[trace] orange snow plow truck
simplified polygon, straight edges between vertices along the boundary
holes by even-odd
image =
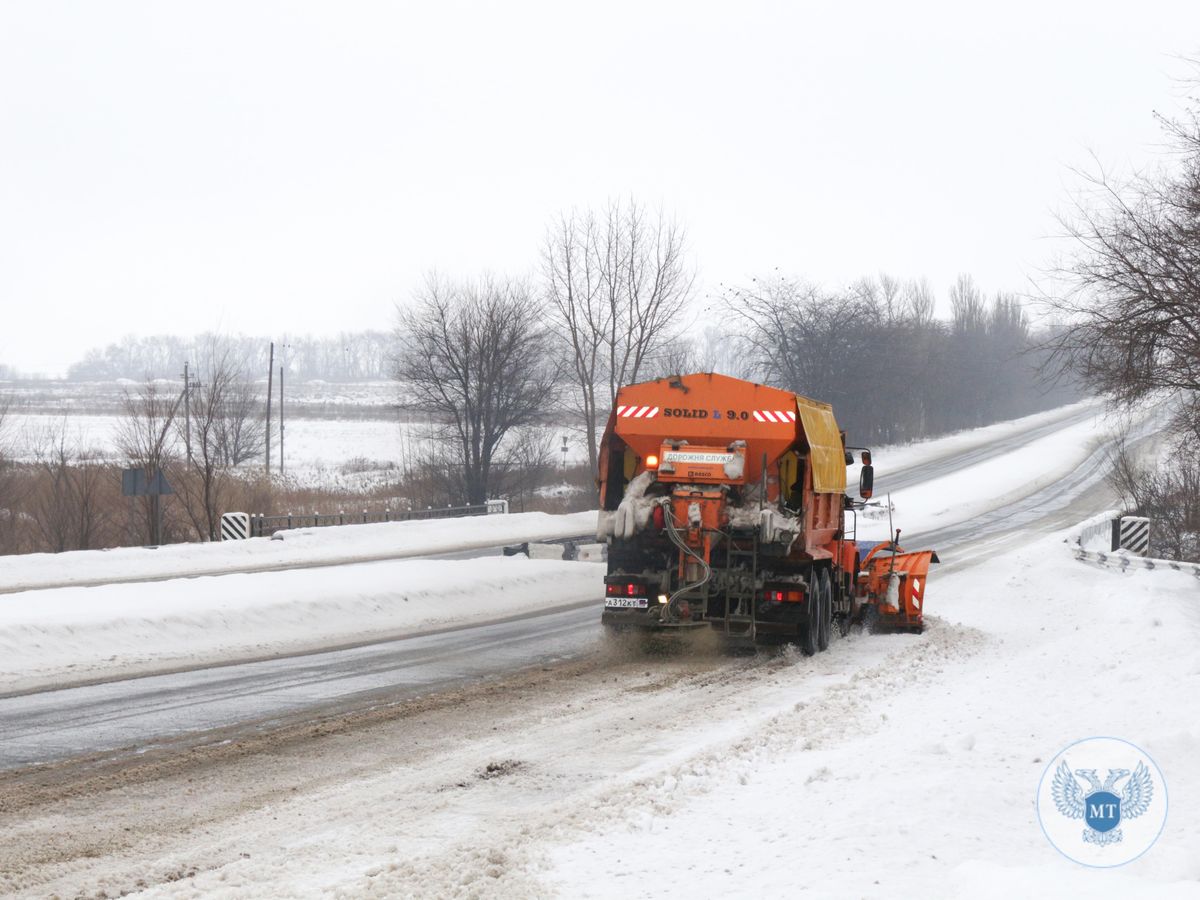
[[[938,561],[934,551],[903,552],[896,535],[879,545],[856,541],[857,512],[871,496],[873,476],[869,450],[862,449],[858,502],[846,496],[847,467],[855,461],[829,405],[786,391],[715,374],[691,374],[622,387],[606,428],[599,456],[600,511],[597,537],[609,545],[603,623],[611,631],[676,632],[713,629],[733,644],[796,643],[808,655],[827,648],[834,626],[842,630],[859,621],[875,630],[921,631],[926,577],[930,564]]]

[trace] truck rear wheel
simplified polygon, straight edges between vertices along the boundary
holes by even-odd
[[[817,649],[822,652],[828,648],[831,636],[832,612],[832,587],[829,572],[823,569],[817,579],[820,589],[820,602],[818,610],[819,621],[817,639]]]
[[[797,644],[804,655],[810,656],[818,652],[821,627],[822,611],[824,606],[819,578],[813,578],[809,594],[805,601],[805,614],[798,627],[798,637]]]

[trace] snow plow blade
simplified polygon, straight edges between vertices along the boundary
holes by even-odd
[[[863,617],[874,633],[905,632],[920,633],[923,629],[923,597],[930,564],[939,562],[936,552],[931,550],[904,552],[899,546],[884,544],[872,550],[863,564],[859,576],[861,594],[864,598]]]

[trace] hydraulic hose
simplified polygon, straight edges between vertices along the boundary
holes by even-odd
[[[661,504],[665,514],[664,521],[670,540],[684,553],[696,560],[702,568],[704,575],[698,582],[684,584],[670,595],[664,611],[670,618],[675,618],[674,607],[675,602],[682,594],[703,586],[710,580],[712,574],[710,565],[684,541],[679,534],[669,502],[665,502]]]

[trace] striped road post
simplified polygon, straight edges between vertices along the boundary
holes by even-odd
[[[1124,516],[1120,520],[1118,538],[1118,545],[1115,549],[1122,549],[1140,556],[1148,556],[1150,551],[1150,519],[1145,517]]]
[[[221,518],[220,531],[222,541],[247,539],[250,535],[250,516],[242,512],[224,513]]]

